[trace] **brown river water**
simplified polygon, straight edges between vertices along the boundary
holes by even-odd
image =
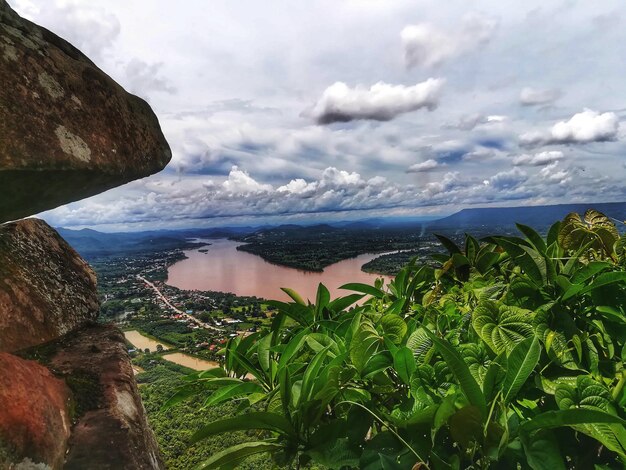
[[[203,253],[196,249],[185,251],[187,259],[177,262],[169,268],[167,284],[185,290],[198,290],[228,292],[241,296],[256,296],[261,298],[277,300],[289,300],[288,296],[280,290],[281,286],[296,290],[304,299],[315,301],[317,286],[321,281],[329,290],[332,298],[349,294],[349,291],[338,289],[341,285],[352,282],[373,284],[376,278],[385,276],[366,273],[360,270],[363,265],[381,254],[366,254],[350,259],[344,260],[329,266],[322,272],[309,272],[272,264],[255,255],[235,249],[242,243],[225,239],[205,240],[212,245],[201,248],[208,251]],[[392,278],[385,277],[386,283]]]

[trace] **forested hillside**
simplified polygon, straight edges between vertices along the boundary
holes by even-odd
[[[231,339],[225,346],[223,367],[189,376],[166,408],[192,396],[210,407],[235,400],[240,414],[208,424],[194,434],[191,442],[244,430],[256,430],[255,441],[239,443],[208,458],[201,468],[227,468],[257,453],[270,453],[279,466],[299,467],[313,462],[330,468],[399,469],[531,468],[536,469],[618,469],[626,463],[626,371],[623,364],[626,357],[626,236],[621,236],[611,220],[594,210],[581,217],[575,213],[552,225],[545,238],[528,226],[518,225],[521,236],[493,236],[479,241],[468,234],[462,247],[439,236],[448,253],[437,257],[438,267],[409,263],[388,286],[349,284],[343,288],[354,293],[332,301],[326,288],[320,284],[315,304],[304,302],[295,291],[286,290],[294,302],[273,302],[279,312],[270,329]]]

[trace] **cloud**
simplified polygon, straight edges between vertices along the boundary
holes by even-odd
[[[520,136],[520,142],[524,145],[530,146],[537,145],[562,144],[583,144],[595,142],[604,142],[617,140],[619,129],[619,118],[615,113],[611,112],[600,113],[586,108],[584,111],[576,114],[567,121],[561,121],[555,124],[547,134],[536,132],[525,133]]]
[[[547,166],[542,169],[539,174],[543,179],[553,183],[564,184],[571,181],[570,172],[565,169],[561,169],[557,170],[558,162],[553,162]]]
[[[327,88],[314,106],[302,114],[312,117],[319,124],[328,124],[336,122],[346,122],[357,120],[389,121],[402,114],[424,108],[430,111],[437,109],[444,80],[430,78],[425,81],[412,86],[394,85],[379,82],[369,88],[358,85],[352,88],[342,82],[337,82]]]
[[[271,191],[273,189],[271,185],[266,184],[262,184],[251,178],[247,172],[240,170],[237,166],[233,166],[228,176],[228,179],[222,183],[222,187],[227,193],[241,195]]]
[[[508,120],[507,116],[499,115],[484,115],[476,113],[468,115],[461,116],[456,124],[449,124],[445,126],[452,129],[471,130],[479,126],[488,125],[500,125],[504,123]]]
[[[513,165],[518,166],[543,166],[551,164],[564,158],[563,152],[559,151],[543,151],[545,152],[540,152],[533,155],[525,154],[519,155],[513,158]]]
[[[524,106],[528,106],[547,105],[557,100],[562,94],[560,90],[556,89],[535,89],[530,87],[526,87],[521,90],[519,98],[520,103]]]
[[[235,219],[249,223],[266,223],[271,218],[276,221],[300,218],[307,214],[319,218],[332,213],[334,218],[366,217],[374,211],[382,211],[387,215],[393,211],[405,209],[448,207],[452,210],[459,205],[481,204],[525,200],[540,203],[563,197],[570,201],[588,200],[597,197],[597,187],[602,186],[605,198],[618,200],[626,196],[626,190],[621,182],[577,168],[559,168],[555,162],[536,171],[531,167],[527,173],[518,167],[481,178],[451,170],[435,181],[420,185],[394,183],[380,176],[366,178],[358,173],[327,167],[314,179],[295,178],[278,187],[258,180],[240,168],[233,168],[224,181],[207,180],[199,176],[180,179],[162,174],[126,185],[124,196],[111,197],[107,193],[53,210],[41,215],[55,226],[93,226],[102,225],[136,229],[158,226],[166,219],[168,227],[227,224]]]
[[[486,180],[486,184],[499,190],[513,189],[517,187],[528,179],[527,173],[517,168],[512,169],[512,170],[500,172],[490,178],[491,179]]]
[[[147,98],[151,92],[162,92],[172,94],[176,92],[176,88],[167,79],[160,75],[160,70],[164,64],[158,63],[149,64],[137,58],[133,58],[127,63],[125,68],[126,80],[126,84],[130,92]]]
[[[105,52],[109,50],[120,35],[121,26],[118,17],[103,5],[95,5],[91,2],[82,2],[71,0],[62,2],[57,0],[35,4],[27,3],[23,5],[25,15],[29,18],[37,21],[41,18],[45,18],[47,24],[54,24],[54,32],[71,43],[93,60],[97,62],[102,60]]]
[[[436,160],[432,159],[425,160],[427,161],[411,165],[407,171],[410,173],[427,172],[435,169],[441,166]]]
[[[428,23],[423,23],[406,26],[401,33],[401,37],[404,49],[406,67],[411,68],[418,66],[429,67],[438,66],[451,59],[473,50],[489,42],[496,28],[498,23],[495,19],[475,14],[468,14],[464,18],[459,29],[455,30],[444,31]]]

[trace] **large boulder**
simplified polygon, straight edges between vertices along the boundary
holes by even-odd
[[[99,311],[95,274],[85,261],[45,222],[37,219],[26,219],[22,221],[0,225],[0,351],[14,351],[53,340],[96,319]]]
[[[164,468],[155,438],[147,421],[123,335],[118,329],[110,325],[90,325],[47,344],[27,349],[18,353],[22,357],[0,352],[0,416],[0,470],[11,469],[118,470],[159,470]],[[43,366],[31,359],[47,365]]]
[[[17,464],[16,468],[62,468],[71,428],[70,409],[71,405],[70,390],[64,382],[56,377],[45,367],[33,361],[25,360],[7,353],[0,353],[0,429],[0,469],[12,468],[9,464]]]
[[[148,424],[135,379],[123,334],[113,326],[98,325],[84,328],[78,335],[68,335],[50,361],[50,366],[60,376],[69,379],[79,413],[69,441],[69,448],[64,466],[64,470],[103,469],[153,470],[163,468],[156,440]]]
[[[0,0],[0,128],[0,222],[21,218],[99,193],[112,187],[152,174],[164,168],[171,158],[171,151],[161,131],[157,118],[145,101],[128,93],[72,45],[46,29],[22,18],[11,9],[5,0]]]

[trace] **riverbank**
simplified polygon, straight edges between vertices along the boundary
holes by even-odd
[[[319,283],[325,284],[334,298],[347,295],[349,291],[339,289],[342,285],[353,282],[372,284],[381,277],[388,282],[392,277],[362,272],[361,266],[381,254],[362,254],[353,258],[343,260],[326,267],[322,272],[304,271],[267,262],[259,256],[240,250],[242,242],[225,239],[215,239],[206,253],[198,250],[185,250],[186,259],[173,264],[169,268],[166,284],[184,290],[229,292],[242,297],[253,297],[284,301],[291,300],[280,288],[291,288],[303,297],[314,301]]]

